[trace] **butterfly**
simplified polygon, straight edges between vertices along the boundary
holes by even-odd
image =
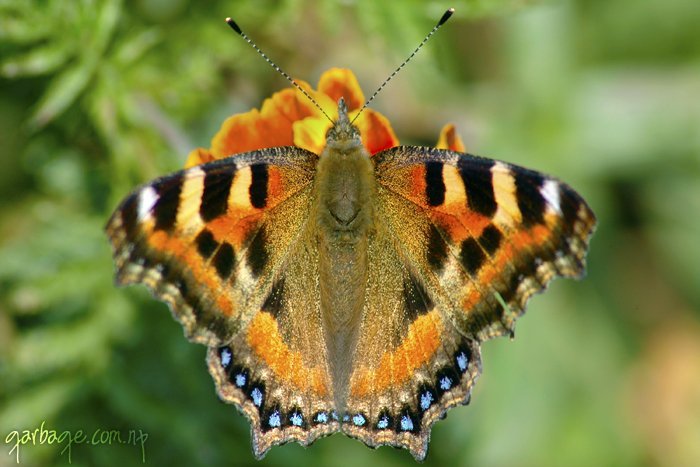
[[[272,446],[292,441],[308,446],[317,438],[341,431],[371,447],[389,445],[408,449],[417,460],[425,459],[432,425],[452,407],[468,403],[473,386],[481,372],[481,343],[493,337],[513,334],[516,319],[524,313],[527,300],[557,276],[577,278],[583,276],[589,240],[597,222],[591,209],[573,189],[555,178],[514,165],[453,150],[411,146],[395,146],[369,152],[364,132],[350,118],[346,101],[352,97],[346,88],[337,101],[337,114],[318,152],[290,145],[253,150],[193,166],[152,181],[134,190],[119,205],[105,227],[114,252],[117,284],[144,284],[155,296],[168,304],[190,340],[208,346],[207,363],[221,399],[234,405],[250,420],[254,455],[261,459]]]

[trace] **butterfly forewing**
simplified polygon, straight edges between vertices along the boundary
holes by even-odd
[[[595,217],[583,199],[569,187],[555,179],[514,165],[450,151],[415,147],[396,147],[378,154],[374,158],[379,189],[378,204],[381,214],[406,250],[408,260],[419,270],[429,289],[444,297],[442,311],[462,331],[482,340],[494,336],[512,332],[515,320],[523,311],[528,298],[545,287],[554,276],[579,277],[583,272],[583,263],[590,235],[595,225]],[[414,215],[416,227],[404,228],[408,214]]]
[[[229,158],[195,167],[158,179],[135,190],[122,202],[109,221],[106,229],[113,248],[117,269],[117,279],[120,284],[143,283],[159,298],[169,304],[176,318],[183,324],[187,336],[193,341],[209,345],[226,344],[242,323],[246,323],[262,304],[272,284],[275,265],[281,264],[292,242],[302,231],[306,219],[301,213],[307,210],[314,167],[318,156],[298,148],[277,148]]]

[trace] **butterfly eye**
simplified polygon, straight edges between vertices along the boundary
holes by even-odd
[[[335,126],[331,126],[326,133],[326,141],[337,139],[338,135]]]

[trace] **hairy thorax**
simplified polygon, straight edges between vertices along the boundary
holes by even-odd
[[[369,154],[363,146],[356,147],[350,144],[344,145],[329,146],[322,154],[318,164],[316,187],[316,200],[318,204],[317,219],[318,231],[330,241],[337,244],[351,244],[365,238],[372,225],[372,202],[374,191],[373,169]]]

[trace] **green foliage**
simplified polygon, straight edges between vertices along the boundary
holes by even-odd
[[[286,83],[222,22],[231,15],[286,72],[313,83],[329,65],[354,69],[367,95],[404,59],[449,5],[458,13],[373,104],[389,118],[402,142],[433,144],[443,123],[454,120],[470,151],[533,167],[561,177],[586,196],[601,222],[591,244],[589,276],[584,282],[557,281],[546,295],[533,300],[514,341],[500,340],[484,344],[484,372],[469,408],[456,409],[434,428],[427,465],[700,465],[700,343],[700,147],[699,14],[695,0],[637,2],[633,0],[576,0],[553,2],[510,0],[313,2],[306,0],[211,2],[144,0],[0,0],[0,434],[45,426],[59,431],[142,430],[147,433],[145,456],[148,464],[321,465],[408,464],[409,454],[385,448],[375,451],[337,435],[306,449],[293,445],[273,449],[262,463],[252,460],[248,423],[231,407],[218,402],[204,363],[204,348],[189,344],[163,304],[155,302],[142,288],[115,289],[109,246],[102,230],[115,204],[138,184],[180,167],[190,149],[208,144],[224,117],[256,106]],[[71,462],[76,465],[134,464],[141,461],[141,448],[130,444],[73,446]],[[63,444],[21,446],[22,465],[66,465]]]

